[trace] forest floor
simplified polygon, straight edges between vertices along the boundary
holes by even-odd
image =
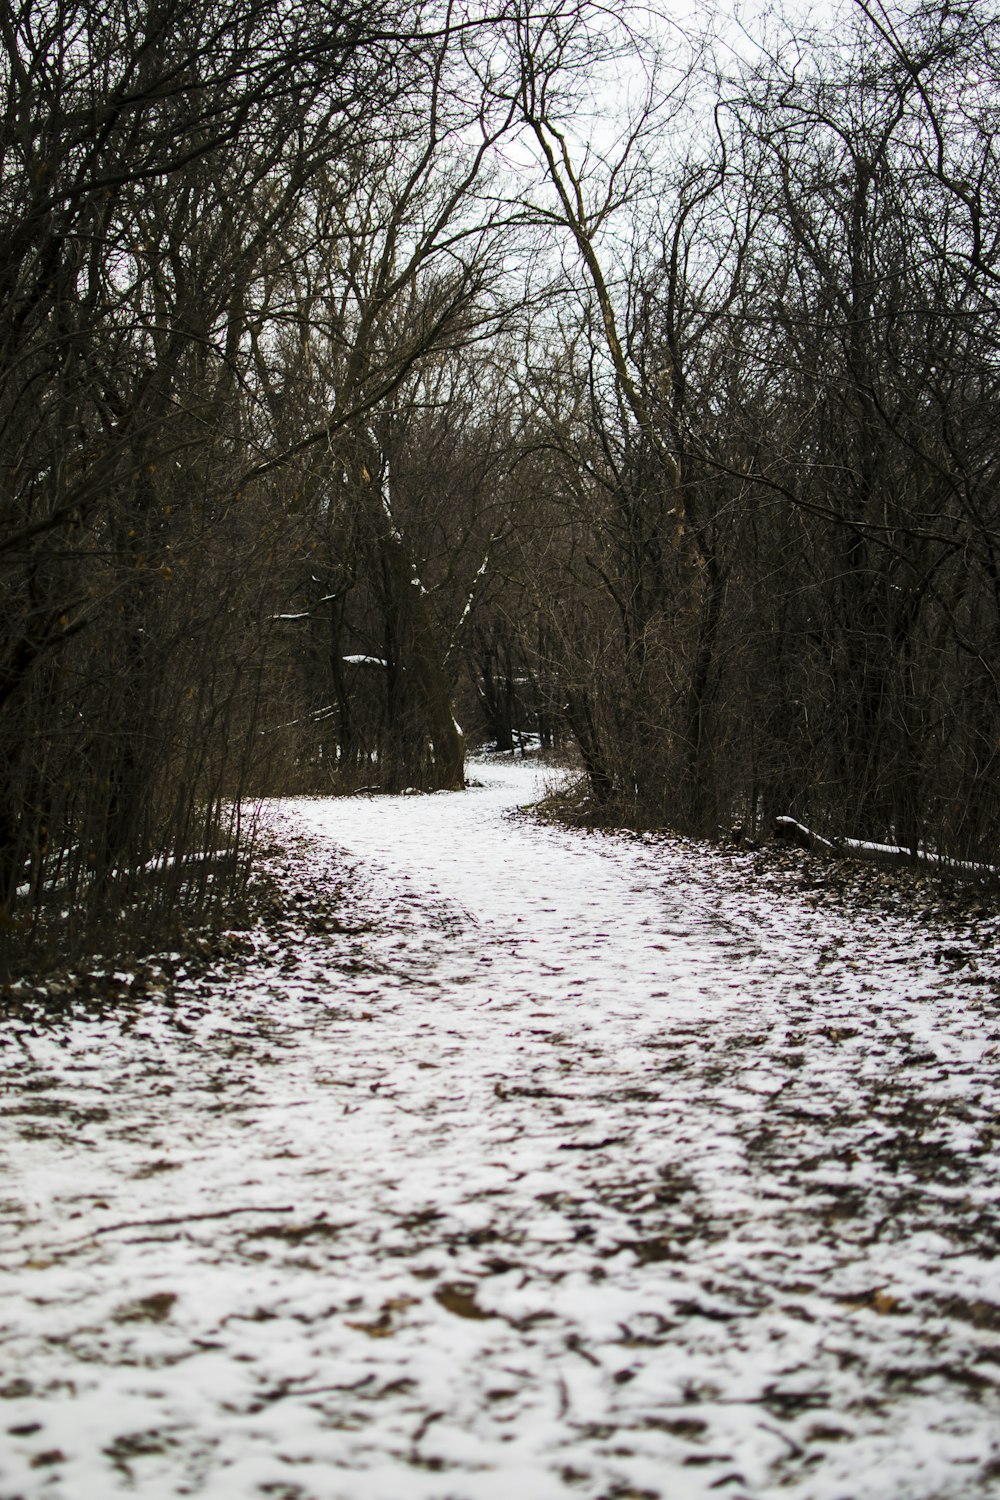
[[[98,1500],[202,1495],[212,1500],[713,1500],[964,1500],[1000,1490],[1000,919],[976,897],[918,877],[833,866],[796,851],[773,857],[656,836],[611,835],[554,827],[516,810],[541,795],[542,768],[494,760],[472,766],[478,787],[436,797],[304,799],[274,805],[266,919],[199,958],[170,953],[128,971],[101,964],[67,981],[59,1010],[25,984],[7,993],[0,1039],[0,1500]]]

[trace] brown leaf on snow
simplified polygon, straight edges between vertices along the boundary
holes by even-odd
[[[346,1320],[346,1326],[364,1333],[371,1338],[391,1337],[397,1330],[393,1320],[393,1315],[417,1304],[419,1300],[405,1295],[387,1299],[383,1304],[377,1318],[371,1321],[358,1321]]]
[[[65,1455],[62,1450],[56,1448],[36,1454],[30,1461],[30,1467],[36,1469],[60,1464],[65,1462]]]
[[[383,1338],[392,1336],[396,1330],[392,1324],[391,1315],[383,1313],[376,1320],[369,1322],[346,1320],[346,1326],[350,1328],[363,1333],[372,1338]]]
[[[853,1310],[873,1310],[882,1315],[887,1315],[900,1311],[900,1299],[883,1288],[877,1288],[868,1293],[839,1299],[848,1307]]]
[[[484,1320],[496,1316],[482,1309],[476,1301],[472,1290],[458,1284],[446,1284],[436,1290],[434,1294],[436,1301],[449,1312],[467,1319]]]
[[[116,1309],[114,1316],[116,1322],[162,1322],[169,1316],[177,1299],[177,1294],[170,1292],[161,1292],[137,1299]]]

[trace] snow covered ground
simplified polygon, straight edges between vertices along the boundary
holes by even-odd
[[[975,945],[931,911],[919,919],[882,902],[853,908],[824,887],[822,868],[802,854],[803,880],[786,889],[747,854],[720,854],[690,842],[570,832],[509,813],[538,795],[543,772],[531,766],[481,763],[469,793],[279,803],[270,814],[290,852],[273,860],[291,914],[208,972],[183,971],[124,1007],[84,1010],[46,1026],[23,1013],[0,1032],[0,1500],[99,1500],[118,1495],[305,1500],[765,1500],[963,1500],[1000,1491],[1000,967],[995,920],[979,923]]]

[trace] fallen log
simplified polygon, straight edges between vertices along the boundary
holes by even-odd
[[[951,873],[966,877],[1000,877],[1000,867],[986,863],[954,859],[921,849],[915,850],[902,846],[849,838],[829,839],[817,833],[788,815],[781,815],[775,818],[775,832],[777,837],[812,852],[864,860],[888,866],[899,865],[931,869],[939,873]]]
[[[788,815],[780,815],[775,818],[774,825],[775,835],[783,841],[795,844],[798,847],[814,852],[836,853],[836,849],[832,842],[822,837]]]

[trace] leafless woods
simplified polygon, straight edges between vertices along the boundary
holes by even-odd
[[[981,3],[848,4],[824,31],[761,23],[754,36],[681,37],[641,9],[519,0],[493,8],[329,0],[20,0],[0,22],[0,914],[12,950],[46,911],[80,944],[124,913],[136,928],[230,895],[245,865],[241,810],[258,791],[461,786],[465,731],[510,747],[521,736],[572,741],[604,815],[711,834],[735,821],[754,831],[784,812],[831,831],[992,860],[1000,814],[1000,503],[997,498],[1000,12]]]

